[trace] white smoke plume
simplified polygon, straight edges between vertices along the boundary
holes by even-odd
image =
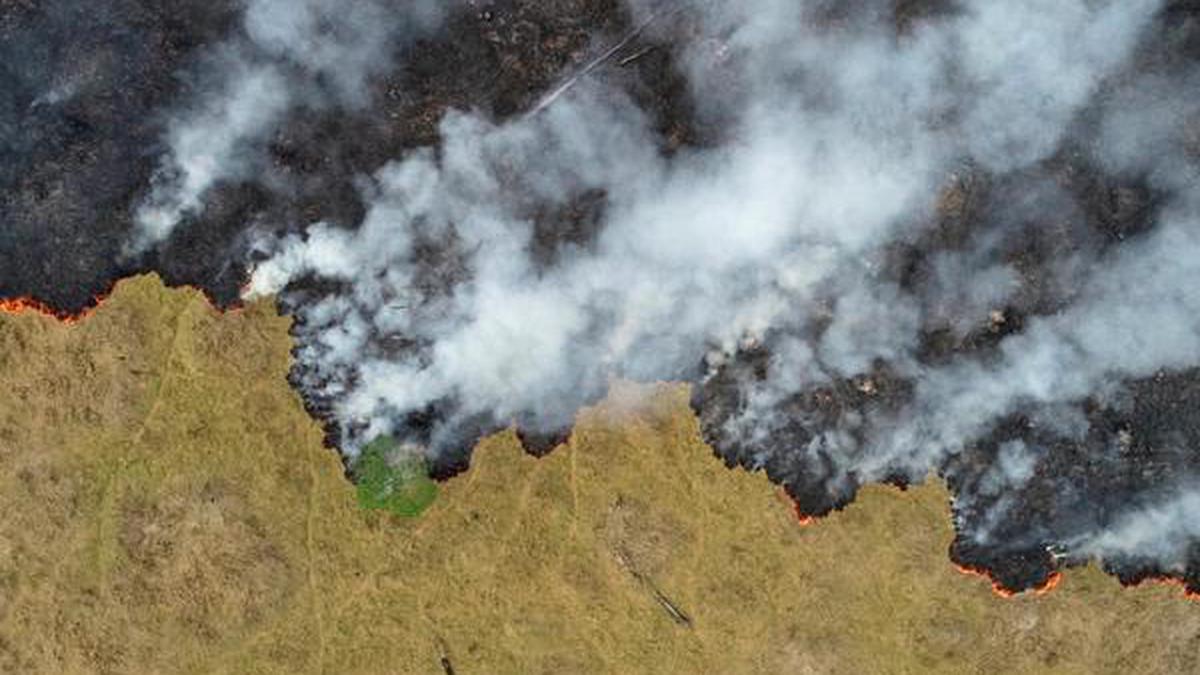
[[[1162,567],[1161,572],[1183,573],[1188,561],[1189,550],[1200,538],[1200,491],[1192,484],[1164,496],[1154,503],[1130,509],[1104,528],[1095,530],[1070,542],[1075,553],[1104,560],[1121,561],[1132,559],[1152,560]]]
[[[817,297],[836,287],[832,326],[814,352],[825,370],[848,376],[863,372],[873,359],[901,360],[913,349],[918,323],[914,301],[869,280],[872,252],[927,220],[938,184],[964,156],[1004,169],[1031,164],[1052,152],[1075,114],[1108,74],[1125,62],[1157,3],[1029,2],[1000,9],[980,1],[899,41],[884,16],[849,26],[827,26],[809,18],[816,3],[771,2],[698,4],[705,34],[689,48],[692,84],[699,104],[731,116],[726,139],[718,148],[663,157],[636,108],[594,77],[539,114],[497,126],[471,113],[452,113],[444,120],[440,153],[418,152],[383,169],[375,178],[374,207],[356,233],[323,227],[279,243],[275,256],[254,271],[252,293],[271,293],[304,274],[346,281],[347,293],[308,310],[310,325],[328,326],[301,354],[336,387],[347,387],[339,414],[385,431],[400,415],[449,396],[461,402],[463,414],[490,413],[503,420],[526,412],[555,425],[612,376],[654,379],[686,374],[713,346],[727,352],[773,328],[805,325]],[[597,240],[541,270],[528,253],[532,230],[527,207],[532,201],[559,203],[598,188],[609,203]],[[443,298],[421,293],[412,246],[416,236],[451,241],[464,258],[467,280]],[[371,354],[372,335],[401,334],[430,347],[418,357],[394,359]]]
[[[1192,291],[1200,281],[1200,218],[1193,202],[1168,215],[1144,241],[1131,242],[1098,262],[1076,303],[1055,315],[1033,319],[1023,332],[1003,341],[998,358],[986,363],[971,358],[922,373],[914,406],[906,411],[902,422],[882,426],[865,473],[870,477],[899,464],[917,470],[938,464],[940,453],[955,452],[986,431],[988,424],[1027,404],[1040,405],[1078,401],[1108,382],[1152,375],[1157,371],[1183,369],[1200,363],[1200,296]]]
[[[290,109],[297,105],[326,106],[331,104],[358,106],[366,104],[368,79],[391,66],[391,54],[400,41],[434,27],[440,20],[446,4],[435,0],[415,0],[393,8],[381,0],[341,3],[330,0],[249,0],[239,36],[215,49],[208,68],[217,85],[201,85],[197,103],[170,118],[166,134],[167,152],[153,178],[152,189],[135,213],[135,234],[126,247],[129,253],[139,253],[167,239],[184,217],[202,211],[205,193],[220,181],[240,179],[253,168],[261,143],[273,132]]]
[[[720,135],[711,145],[666,152],[647,118],[599,64],[534,113],[498,123],[472,111],[449,111],[441,122],[441,145],[396,158],[367,181],[368,216],[355,231],[324,224],[260,244],[267,257],[253,272],[250,295],[279,293],[298,318],[298,371],[306,394],[330,402],[345,453],[378,433],[411,434],[410,417],[437,407],[437,417],[418,440],[434,455],[464,440],[462,430],[483,421],[548,431],[567,425],[578,406],[603,392],[613,378],[699,380],[764,344],[770,352],[760,376],[741,383],[740,407],[724,428],[752,450],[751,464],[766,465],[780,453],[823,455],[830,486],[903,474],[924,476],[1015,412],[1037,409],[1053,432],[1079,438],[1089,424],[1076,403],[1129,379],[1200,364],[1200,199],[1196,189],[1196,96],[1190,74],[1138,75],[1135,62],[1161,1],[1028,0],[1006,3],[965,0],[898,33],[890,4],[777,0],[725,3],[691,0],[663,20],[664,4],[633,3],[634,25],[677,45],[698,118],[719,121]],[[1027,302],[1029,278],[1005,253],[1027,235],[1020,218],[1035,210],[1056,225],[1083,217],[1069,190],[1039,168],[1063,152],[1081,153],[1114,174],[1146,176],[1166,205],[1136,238],[1108,248],[1090,242],[1055,259],[1053,273],[1038,277],[1052,310],[1033,310],[1023,326],[982,355],[968,352],[930,363],[920,353],[926,329],[939,326],[960,339],[1005,322],[1004,305]],[[1008,208],[985,216],[968,244],[935,253],[926,282],[914,291],[888,275],[888,253],[933,235],[942,195],[965,172],[1011,178]],[[847,411],[800,448],[771,443],[788,424],[808,422],[789,402],[798,393],[836,381],[857,381],[867,392],[878,363],[911,386],[911,399],[897,410]],[[553,242],[548,260],[538,214],[569,208],[593,193],[604,197],[587,238]],[[1047,451],[1011,442],[980,485],[984,497],[1024,486]],[[318,50],[295,64],[306,70],[372,68],[359,54],[332,57]],[[1092,538],[1078,550],[1098,553],[1147,542],[1115,530]],[[1175,521],[1194,511],[1190,503],[1129,515],[1131,533],[1148,517]],[[313,279],[337,290],[314,299],[295,289]],[[292,45],[286,37],[260,40],[263,45]],[[227,104],[208,116],[237,117]],[[991,511],[998,519],[1010,504],[1002,499]],[[1184,540],[1198,533],[1172,525]]]

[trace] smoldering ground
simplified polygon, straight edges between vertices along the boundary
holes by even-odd
[[[129,113],[146,124],[140,136],[105,142],[137,149],[137,187],[121,189],[98,236],[125,268],[153,267],[220,292],[274,293],[297,321],[293,382],[348,456],[373,435],[389,432],[426,450],[442,473],[458,470],[479,435],[514,423],[539,451],[561,436],[578,407],[602,395],[613,378],[691,380],[704,433],[727,462],[764,470],[812,514],[845,505],[865,481],[918,481],[933,470],[945,475],[956,492],[956,560],[990,570],[1010,589],[1037,585],[1058,566],[1098,557],[1125,578],[1166,572],[1200,584],[1194,526],[1200,333],[1198,200],[1200,10],[1185,2],[782,2],[367,3],[347,14],[326,3],[255,0],[185,56],[149,59],[187,85]],[[26,160],[47,175],[76,176],[66,152],[51,148]],[[12,181],[6,202],[15,222],[34,222],[27,189]],[[101,215],[55,215],[78,238]],[[5,278],[5,292],[42,292],[25,272]],[[52,84],[27,74],[29,98],[52,97]],[[54,116],[24,112],[8,129]]]

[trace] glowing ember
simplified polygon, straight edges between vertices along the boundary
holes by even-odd
[[[84,310],[77,314],[72,314],[60,312],[45,304],[31,298],[0,299],[0,313],[17,314],[29,312],[43,315],[60,321],[67,324],[74,324],[94,311],[95,307]],[[96,306],[103,302],[103,297],[96,297]]]
[[[76,324],[90,316],[104,304],[111,293],[111,291],[93,297],[93,305],[75,313],[64,312],[38,300],[29,297],[7,298],[0,298],[0,314],[16,315],[26,313],[32,313],[54,319],[64,324],[71,325]],[[212,310],[219,313],[237,313],[243,310],[243,306],[234,306],[224,309],[218,307],[204,290],[190,285],[185,284],[178,287],[196,291],[201,295]]]
[[[801,526],[807,526],[812,524],[819,520],[817,516],[806,514],[802,512],[799,505],[783,488],[779,488],[777,492],[778,496],[788,504],[794,514],[797,521]]]
[[[1013,598],[1020,593],[1006,588],[992,578],[986,570],[964,566],[955,563],[954,566],[956,570],[965,575],[986,579],[991,585],[992,591],[997,595],[1004,598]],[[1058,586],[1062,579],[1062,573],[1054,572],[1039,586],[1029,589],[1037,596],[1043,596]]]
[[[1200,592],[1195,591],[1190,589],[1185,581],[1172,577],[1151,577],[1130,585],[1130,587],[1135,587],[1143,584],[1164,585],[1176,587],[1180,588],[1187,599],[1200,602]]]
[[[1053,572],[1047,579],[1044,584],[1033,589],[1034,594],[1040,596],[1044,595],[1048,593],[1059,585],[1062,579],[1062,574],[1058,572]]]
[[[1005,588],[998,583],[994,581],[986,571],[976,569],[956,564],[954,564],[955,569],[964,575],[978,577],[985,579],[990,582],[993,592],[1001,597],[1008,598],[1014,597],[1016,594],[1012,591]]]

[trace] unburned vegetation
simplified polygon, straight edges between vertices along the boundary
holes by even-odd
[[[460,673],[1194,672],[1200,665],[1200,606],[1169,585],[1126,589],[1094,568],[1072,571],[1046,596],[996,597],[985,579],[959,573],[946,557],[952,534],[947,491],[936,479],[908,490],[870,486],[847,508],[804,527],[766,476],[726,468],[701,441],[683,386],[617,384],[604,403],[581,413],[570,441],[540,459],[525,454],[511,431],[488,438],[476,449],[471,470],[439,486],[441,494],[416,518],[362,508],[356,490],[287,382],[289,326],[267,302],[219,315],[193,290],[167,290],[152,276],[124,281],[94,315],[72,326],[32,313],[0,316],[0,671],[16,673]]]

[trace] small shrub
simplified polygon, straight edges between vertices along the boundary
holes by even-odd
[[[439,486],[429,477],[427,465],[423,457],[402,451],[398,443],[389,436],[380,436],[363,448],[353,467],[359,505],[366,509],[386,511],[403,517],[416,517],[426,510],[437,496]]]

